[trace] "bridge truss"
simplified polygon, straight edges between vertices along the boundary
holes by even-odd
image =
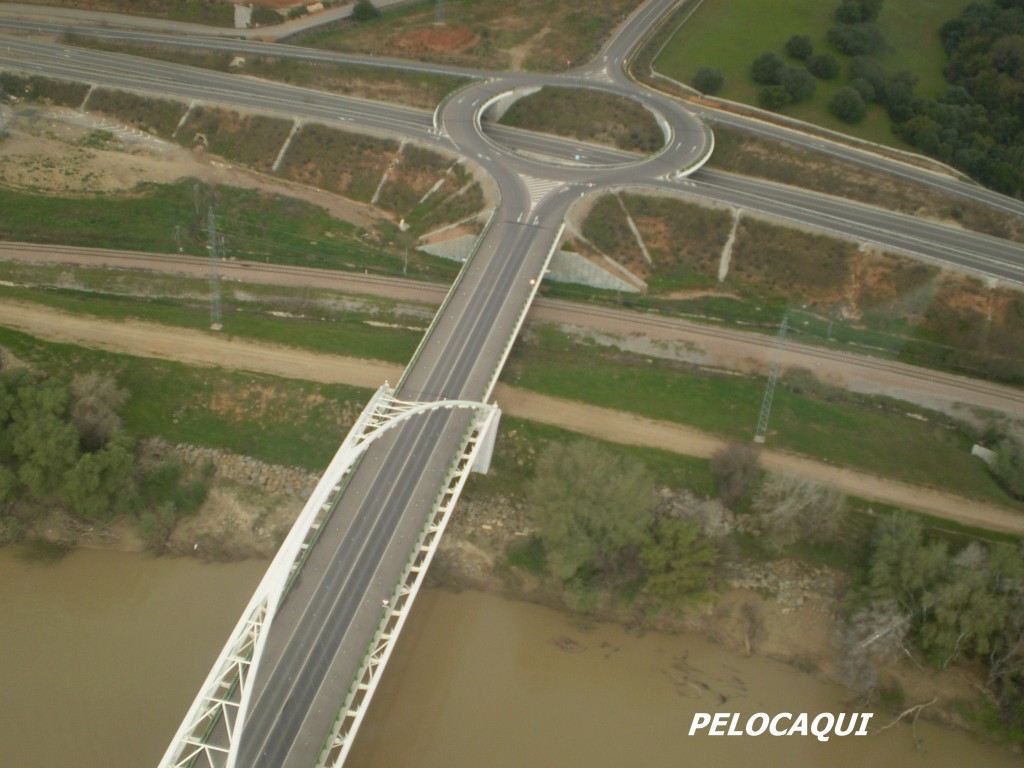
[[[160,763],[160,768],[234,768],[261,658],[270,626],[282,601],[362,455],[375,440],[410,419],[437,410],[469,409],[477,411],[393,596],[389,602],[368,653],[348,695],[321,757],[321,765],[341,766],[392,648],[392,641],[399,632],[470,470],[487,471],[500,413],[496,405],[462,400],[415,402],[395,399],[394,390],[385,382],[366,405],[318,483],[238,621]]]

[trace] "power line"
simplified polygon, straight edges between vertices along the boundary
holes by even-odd
[[[786,334],[788,322],[788,313],[782,320],[776,342],[772,364],[767,382],[754,440],[757,443],[762,444],[766,441],[767,428],[777,380],[781,365],[781,354]]]
[[[221,315],[221,306],[219,280],[217,272],[218,248],[218,234],[216,230],[215,214],[212,205],[208,210],[207,224],[208,232],[208,246],[210,258],[210,298],[211,302],[210,315],[210,329],[215,330],[222,330]]]

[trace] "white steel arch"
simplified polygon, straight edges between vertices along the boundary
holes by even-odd
[[[370,444],[397,426],[419,415],[438,410],[469,409],[479,411],[484,426],[478,430],[481,443],[485,432],[492,438],[497,406],[474,401],[448,400],[425,402],[402,401],[393,397],[394,390],[386,381],[370,399],[331,461],[254,593],[159,764],[160,768],[234,768],[255,679],[269,629],[282,599],[342,490],[349,474]]]

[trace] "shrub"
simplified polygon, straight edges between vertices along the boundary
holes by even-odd
[[[774,110],[778,110],[790,103],[791,99],[789,92],[781,85],[770,85],[764,87],[759,91],[758,98],[759,105],[765,109]]]
[[[702,67],[697,72],[691,82],[693,86],[703,93],[712,95],[720,92],[724,84],[724,77],[721,69],[716,67]]]
[[[782,75],[786,67],[785,63],[777,54],[770,52],[766,52],[755,59],[751,68],[751,76],[756,83],[764,85],[776,85],[780,84]]]
[[[794,35],[786,42],[785,47],[787,54],[793,58],[803,61],[808,60],[813,52],[813,45],[809,36],[805,35]]]
[[[828,106],[830,110],[837,118],[847,123],[854,124],[863,120],[867,113],[866,104],[857,89],[848,86],[839,90]]]
[[[872,23],[861,23],[857,24],[849,24],[829,29],[827,36],[829,43],[842,53],[849,56],[859,56],[878,53],[885,49],[886,45],[884,37],[879,29]]]
[[[864,78],[856,78],[850,82],[849,86],[858,92],[858,93],[866,104],[876,101],[876,92],[874,87],[871,82]]]
[[[840,65],[838,59],[831,54],[827,53],[812,55],[807,61],[807,69],[811,74],[820,79],[827,80],[831,80],[838,76],[840,72]]]
[[[365,21],[374,19],[380,15],[380,11],[373,4],[370,0],[356,0],[351,12],[351,17],[357,21]]]
[[[815,79],[805,70],[797,67],[788,67],[782,72],[781,85],[785,90],[793,103],[798,103],[806,100],[812,96],[816,87]]]

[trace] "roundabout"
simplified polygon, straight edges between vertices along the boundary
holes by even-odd
[[[461,89],[439,106],[435,116],[436,128],[451,140],[459,152],[473,159],[499,183],[510,174],[525,178],[549,179],[569,184],[586,184],[590,187],[640,183],[677,178],[696,172],[710,158],[714,145],[713,134],[702,120],[675,101],[650,92],[641,92],[583,76],[516,75],[475,82]],[[602,144],[506,127],[496,122],[511,104],[545,87],[583,89],[612,95],[639,105],[653,117],[662,135],[662,145],[656,151],[642,155]]]

